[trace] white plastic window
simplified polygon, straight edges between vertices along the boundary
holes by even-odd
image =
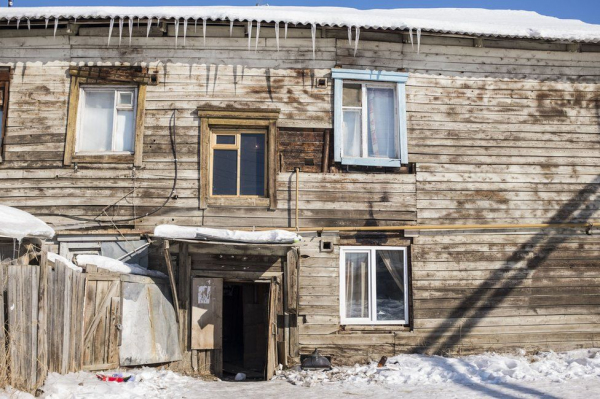
[[[375,158],[398,159],[397,110],[395,85],[344,82],[343,93],[342,110],[343,116],[342,125],[343,133],[342,156],[356,158]]]
[[[408,292],[406,247],[342,247],[340,261],[340,314],[342,324],[408,324]]]
[[[115,153],[134,153],[136,105],[137,89],[128,87],[82,87],[80,94],[76,148],[76,152],[80,154]]]

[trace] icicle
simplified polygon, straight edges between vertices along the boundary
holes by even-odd
[[[231,19],[230,22],[230,37],[232,37],[234,24],[234,19]]]
[[[45,21],[45,29],[46,29],[48,28],[49,18],[46,18]],[[10,22],[10,19],[7,21]]]
[[[54,37],[56,37],[56,34],[58,26],[58,18],[55,18],[54,25]]]
[[[255,53],[257,50],[259,40],[260,28],[261,22],[259,21],[257,21],[256,37],[255,42]]]
[[[348,43],[350,47],[352,43],[352,27],[350,26],[348,26]]]
[[[183,28],[184,32],[183,33],[183,46],[187,45],[186,44],[186,40],[187,30],[188,22],[187,17],[185,20],[184,18]]]
[[[148,20],[147,25],[147,39],[149,36],[149,32],[150,34],[152,23],[152,19],[154,18],[150,17]]]
[[[409,28],[409,36],[412,50],[413,49],[414,49],[413,35],[412,28]]]
[[[288,40],[287,39],[288,27],[288,23],[286,22],[284,25],[284,39]]]
[[[30,20],[31,19],[27,19],[27,25],[29,31],[31,29]]]
[[[354,55],[355,57],[357,52],[358,46],[360,33],[360,29],[357,25],[355,28],[355,34],[354,51]]]
[[[194,32],[197,33],[197,19],[195,19],[194,22]]]
[[[129,46],[131,46],[132,40],[133,22],[134,21],[130,18],[128,19],[129,33]]]
[[[114,22],[114,18],[111,18],[110,23],[109,29],[108,40],[107,47],[110,46],[110,42],[113,30]]]
[[[279,22],[276,22],[275,25],[275,35],[277,51],[279,51]]]
[[[312,45],[313,61],[315,58],[316,38],[316,24],[313,23],[311,26],[311,31]]]
[[[138,16],[137,21],[137,27],[139,30],[140,26],[140,19]]]
[[[420,51],[420,44],[421,34],[421,30],[419,27],[417,30],[417,53],[421,52]]]
[[[157,20],[157,27],[160,27],[160,17],[158,17]]]
[[[74,20],[74,24],[78,23],[77,22],[77,17],[75,17]]]
[[[248,24],[248,49],[250,49],[251,43],[252,25],[252,21],[249,21]]]
[[[206,19],[204,17],[203,22],[203,44],[205,47],[206,43],[206,31],[207,27],[206,23]]]
[[[175,19],[175,48],[177,48],[177,43],[179,31],[179,18]]]
[[[7,26],[11,24],[10,23],[11,19],[9,18],[7,18]]]
[[[123,25],[123,18],[120,18],[119,21],[119,47],[121,44],[122,37]]]
[[[17,26],[16,24],[17,27],[17,31],[19,28],[20,22],[20,18],[18,18],[17,21]]]

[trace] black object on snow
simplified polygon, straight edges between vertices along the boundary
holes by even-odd
[[[329,360],[325,357],[319,354],[318,349],[316,349],[312,354],[308,356],[302,361],[301,366],[302,369],[311,369],[313,370],[318,369],[322,369],[331,370],[331,364]]]

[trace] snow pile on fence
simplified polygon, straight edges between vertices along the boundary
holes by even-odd
[[[296,385],[305,386],[312,386],[323,383],[348,382],[360,384],[402,384],[417,385],[452,382],[461,384],[484,383],[497,384],[507,382],[547,380],[558,382],[573,379],[600,376],[600,349],[587,349],[561,353],[544,352],[528,357],[521,355],[513,355],[486,354],[452,358],[418,355],[401,355],[389,358],[385,367],[378,368],[376,363],[365,365],[356,365],[352,367],[336,367],[329,371],[303,371],[295,369],[281,371],[277,378],[286,380]]]
[[[78,272],[82,272],[82,268],[76,265],[64,257],[52,252],[48,252],[47,255],[47,259],[52,262],[56,264],[57,261],[59,261],[63,264],[72,269]]]
[[[266,244],[289,244],[301,241],[301,237],[295,233],[283,230],[274,230],[250,232],[234,230],[206,228],[200,227],[189,227],[173,225],[160,225],[155,228],[154,233],[156,237],[175,239],[190,239],[206,241],[247,243]]]
[[[54,230],[41,220],[26,212],[15,208],[3,205],[0,205],[0,236],[12,238],[20,240],[26,237],[36,237],[45,239],[49,239],[53,237],[55,233]]]
[[[95,265],[99,268],[118,273],[127,274],[144,275],[144,276],[164,278],[167,276],[164,273],[153,270],[149,270],[138,265],[125,263],[121,261],[114,259],[98,255],[82,255],[77,255],[76,260],[79,266]]]
[[[418,35],[421,31],[460,34],[528,38],[590,42],[600,42],[600,26],[585,23],[578,20],[568,20],[545,16],[529,11],[445,8],[431,9],[384,9],[362,10],[338,7],[278,7],[274,6],[254,7],[209,6],[203,7],[97,7],[16,7],[0,9],[0,20],[15,20],[17,25],[22,20],[29,25],[29,20],[46,20],[46,27],[51,19],[55,29],[59,19],[82,19],[101,18],[119,22],[119,30],[123,31],[123,22],[127,23],[131,29],[132,21],[139,19],[151,19],[157,22],[168,20],[176,21],[177,29],[181,19],[185,28],[190,20],[195,26],[199,22],[205,26],[206,21],[238,21],[255,22],[257,32],[261,22],[283,24],[286,32],[288,24],[298,24],[315,26],[328,26],[353,28],[414,30]]]

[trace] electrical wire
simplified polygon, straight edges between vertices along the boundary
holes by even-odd
[[[109,221],[103,221],[96,219],[102,215],[98,215],[96,218],[92,219],[69,215],[60,215],[68,218],[80,221],[99,223],[118,223],[135,221],[152,215],[158,212],[164,208],[172,198],[176,190],[176,186],[178,178],[178,166],[176,140],[176,109],[174,109],[169,121],[169,134],[174,164],[174,176],[172,189],[169,195],[162,204],[151,211],[136,217],[121,219],[112,219]],[[104,209],[102,213],[106,214],[106,210],[116,205],[115,203]],[[50,215],[54,216],[56,215],[52,214]]]

